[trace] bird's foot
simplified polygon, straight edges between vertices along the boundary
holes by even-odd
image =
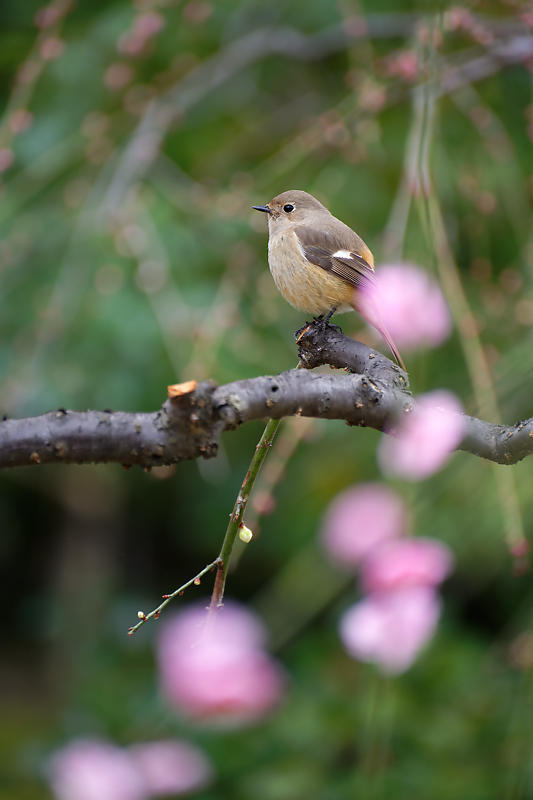
[[[318,332],[323,333],[328,329],[336,332],[337,333],[342,333],[342,329],[336,325],[332,325],[329,321],[334,311],[325,316],[323,315],[315,317],[310,321],[306,321],[304,325],[295,332],[295,338],[298,343],[304,335],[310,330],[313,329]]]

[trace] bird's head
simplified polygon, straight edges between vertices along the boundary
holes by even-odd
[[[329,215],[328,211],[317,199],[307,192],[299,190],[288,190],[278,195],[265,205],[261,206],[253,206],[254,209],[268,214],[269,231],[278,231],[294,223],[304,223],[309,220],[309,217],[317,213],[325,213]]]

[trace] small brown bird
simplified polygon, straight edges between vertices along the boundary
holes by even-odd
[[[268,246],[268,262],[275,284],[287,301],[297,309],[311,313],[320,319],[329,320],[333,313],[354,310],[359,311],[357,295],[361,288],[372,284],[374,280],[374,261],[372,253],[364,242],[351,228],[335,217],[314,197],[306,192],[298,190],[289,190],[278,195],[265,205],[252,207],[268,214],[269,241]],[[405,370],[405,365],[392,338],[376,311],[371,321],[386,341],[398,364]]]

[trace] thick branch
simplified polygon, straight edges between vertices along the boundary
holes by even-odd
[[[404,373],[385,356],[345,336],[337,328],[313,325],[299,332],[298,348],[301,361],[308,368],[326,364],[344,368],[346,372],[323,373],[300,369],[235,382],[218,387],[207,381],[199,385],[194,390],[166,400],[161,409],[152,413],[136,413],[101,411],[74,412],[62,409],[32,418],[3,420],[0,424],[0,468],[49,463],[70,463],[111,462],[148,467],[216,455],[220,433],[236,428],[246,421],[295,415],[344,420],[349,424],[384,430],[402,413],[412,408],[413,402]],[[466,433],[460,449],[503,464],[515,463],[533,452],[533,419],[510,426],[494,425],[472,417],[466,417]]]
[[[470,416],[466,417],[465,435],[459,449],[501,464],[514,464],[533,453],[533,417],[510,426],[493,424]]]

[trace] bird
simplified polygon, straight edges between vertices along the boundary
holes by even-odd
[[[360,292],[375,285],[374,259],[372,253],[361,237],[347,225],[336,217],[314,196],[302,190],[288,190],[276,196],[266,204],[251,207],[268,215],[268,264],[276,286],[285,299],[296,309],[313,314],[315,319],[327,324],[334,313],[354,310],[361,313]],[[374,303],[370,320],[365,316],[383,337],[399,365],[406,371],[405,364]]]

